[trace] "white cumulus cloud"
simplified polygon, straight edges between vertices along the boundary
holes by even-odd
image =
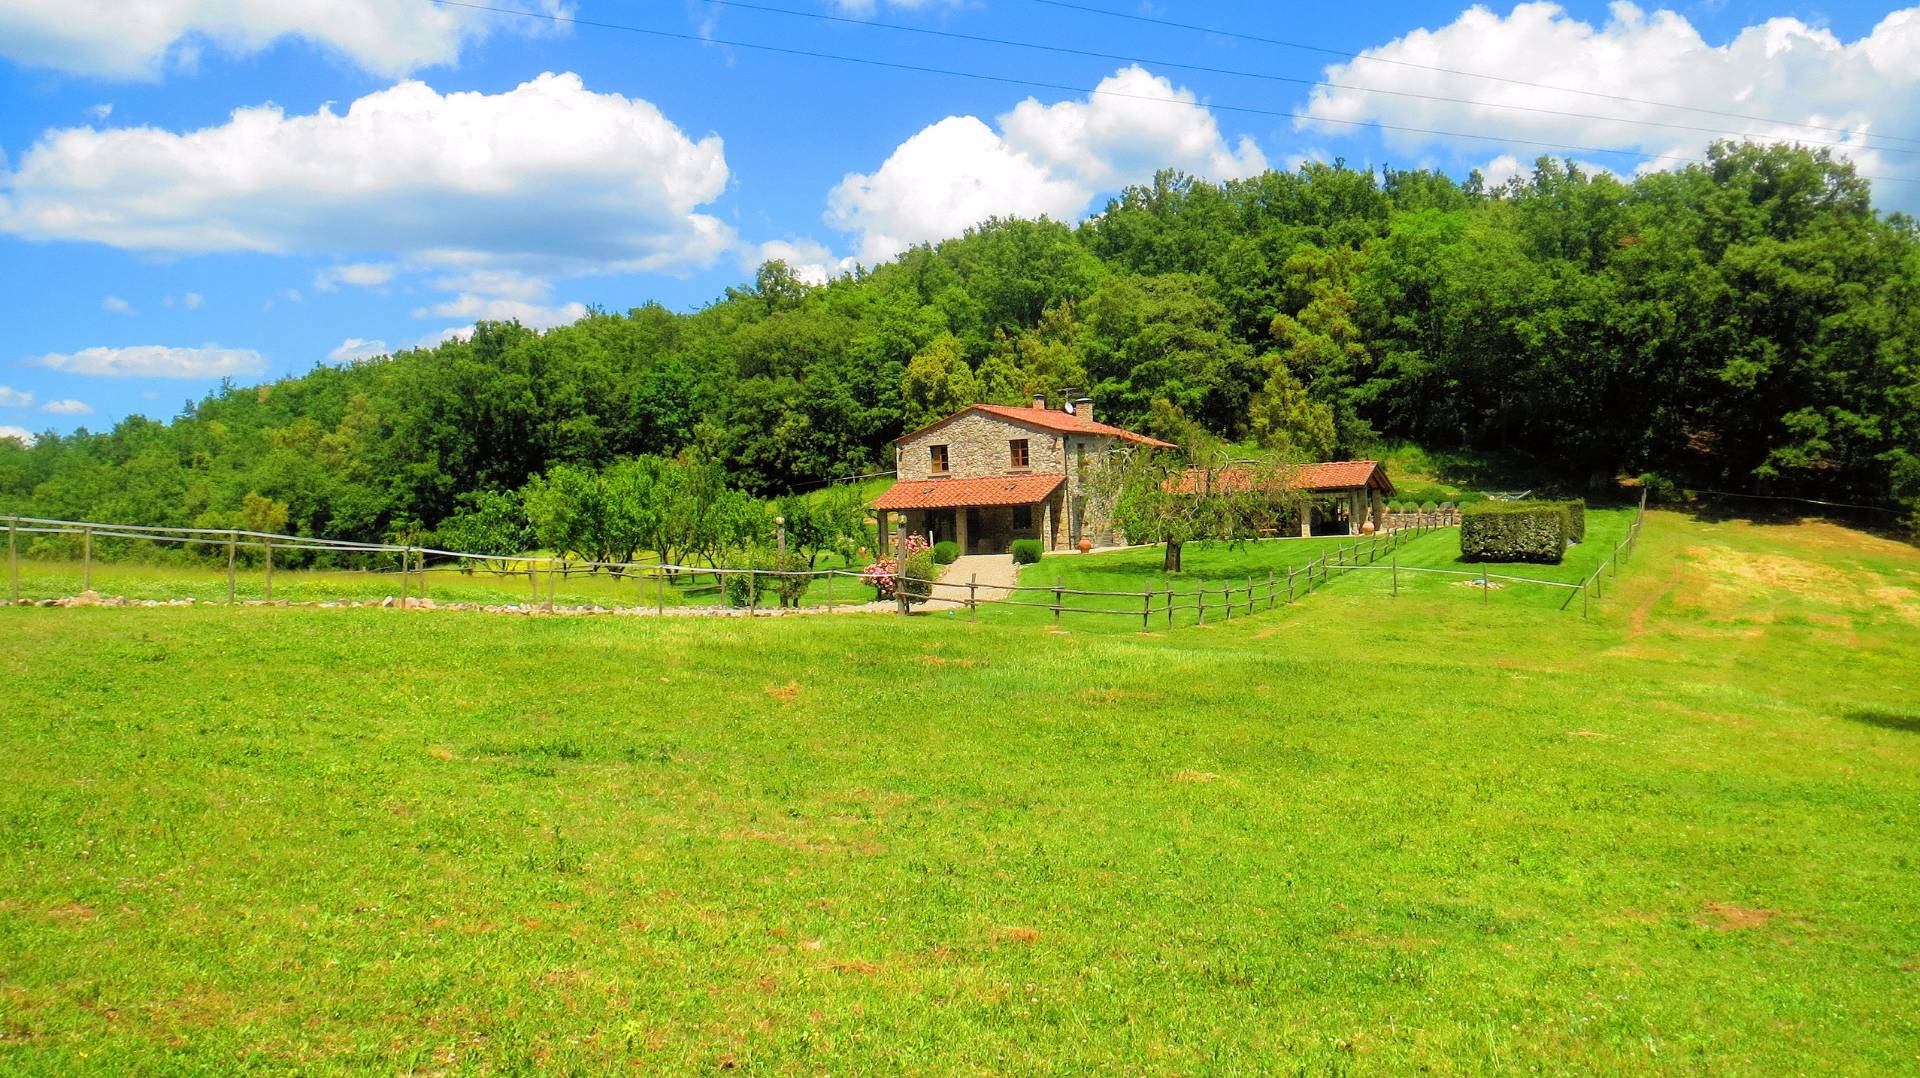
[[[64,399],[47,402],[40,411],[49,414],[71,416],[83,416],[92,414],[94,410],[90,405],[76,399]]]
[[[329,293],[337,291],[342,284],[368,288],[386,285],[394,278],[395,266],[382,263],[349,263],[323,269],[315,274],[314,287],[318,292]]]
[[[464,293],[430,308],[419,308],[414,311],[415,317],[437,317],[500,321],[515,320],[532,329],[545,329],[574,322],[586,316],[587,308],[579,302],[570,302],[560,306],[546,306],[521,300],[482,296],[472,293]]]
[[[17,441],[24,447],[32,447],[35,443],[37,437],[22,427],[10,425],[0,425],[0,440],[12,439]]]
[[[118,296],[108,295],[102,299],[101,307],[105,312],[121,315],[133,315],[137,313],[135,309],[130,302]]]
[[[1353,130],[1345,121],[1490,134],[1498,137],[1695,158],[1717,137],[1834,142],[1867,173],[1920,177],[1920,158],[1867,149],[1874,133],[1900,134],[1920,128],[1920,7],[1894,11],[1858,41],[1844,41],[1829,30],[1786,16],[1744,28],[1723,44],[1710,44],[1683,15],[1616,2],[1600,26],[1572,17],[1556,3],[1522,3],[1505,16],[1476,5],[1442,28],[1417,30],[1363,54],[1389,63],[1359,60],[1327,67],[1326,82],[1468,99],[1470,104],[1390,96],[1320,85],[1296,119],[1300,128],[1333,135]],[[1390,130],[1380,133],[1390,148],[1410,154],[1435,145],[1458,145],[1464,152],[1484,154],[1487,142]],[[1452,68],[1615,97],[1607,98],[1442,73],[1405,64]],[[1563,156],[1568,152],[1520,145],[1491,162],[1489,172],[1512,172],[1505,159],[1528,161],[1543,153]],[[1609,160],[1616,171],[1675,166],[1684,162],[1638,162],[1626,156]],[[1911,202],[1920,195],[1920,185],[1887,184],[1881,193]],[[1628,101],[1622,98],[1710,108],[1740,115],[1726,116]],[[1503,105],[1589,114],[1590,118],[1517,111]],[[1683,130],[1646,123],[1710,129]]]
[[[455,63],[463,46],[504,25],[531,32],[552,32],[551,22],[403,0],[308,0],[301,2],[258,0],[10,0],[0,6],[0,56],[23,65],[111,79],[144,80],[156,78],[171,64],[190,67],[203,42],[236,56],[259,52],[285,37],[301,37],[343,57],[375,75],[398,76],[425,66]],[[552,0],[520,5],[551,14],[568,14],[573,5]]]
[[[341,113],[324,106],[311,115],[289,116],[273,104],[236,110],[226,124],[186,133],[147,127],[51,130],[26,152],[0,189],[0,231],[33,240],[91,241],[139,251],[182,253],[253,251],[351,257],[364,251],[388,251],[410,264],[465,270],[504,268],[563,273],[670,270],[706,265],[734,243],[731,228],[698,208],[722,194],[729,174],[718,135],[693,140],[647,101],[588,91],[578,75],[548,73],[501,93],[439,93],[421,82],[408,81],[357,99]]]
[[[0,385],[0,407],[19,408],[25,408],[31,406],[35,398],[34,393],[16,390],[9,386]]]
[[[387,354],[391,351],[384,340],[369,340],[358,338],[348,338],[328,354],[328,358],[335,362],[356,362]]]
[[[89,376],[200,379],[259,374],[266,368],[262,357],[254,350],[225,348],[214,345],[195,347],[172,347],[157,345],[123,347],[93,347],[70,353],[49,353],[35,360],[39,365],[63,372]]]
[[[852,258],[836,258],[828,247],[814,239],[804,239],[767,241],[756,246],[743,248],[741,263],[743,269],[751,273],[768,261],[783,261],[798,281],[815,286],[824,285],[834,276],[854,269]]]
[[[1250,138],[1230,147],[1212,115],[1192,93],[1135,65],[1104,79],[1089,98],[1046,105],[1030,98],[999,118],[999,131],[973,116],[949,116],[907,139],[874,173],[851,173],[830,193],[827,222],[859,236],[859,256],[867,262],[884,261],[914,244],[949,238],[991,216],[1048,217],[1070,221],[1086,211],[1095,194],[1149,179],[1160,168],[1176,168],[1215,180],[1249,175],[1266,169],[1266,160]]]

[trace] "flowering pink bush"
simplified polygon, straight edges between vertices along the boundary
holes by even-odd
[[[895,598],[896,578],[899,573],[899,563],[897,558],[888,557],[875,560],[862,571],[861,580],[875,588],[878,599],[883,601]],[[927,555],[926,562],[930,564],[931,553],[929,545],[923,537],[910,534],[905,537],[904,551],[911,570],[915,564],[917,553]],[[909,572],[910,576],[922,576],[923,571]],[[910,593],[909,598],[925,598]],[[925,590],[923,585],[917,590]]]

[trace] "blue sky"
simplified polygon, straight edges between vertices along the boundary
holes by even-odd
[[[1316,158],[1509,174],[1556,142],[1589,148],[1564,154],[1627,174],[1661,163],[1604,149],[1687,158],[1719,132],[1834,142],[1872,176],[1883,208],[1920,209],[1920,124],[1920,9],[1727,2],[1666,9],[1611,5],[1298,5],[1074,0],[1077,4],[1367,54],[1363,61],[1125,19],[1034,0],[658,0],[475,0],[485,4],[704,38],[692,41],[403,0],[244,6],[216,0],[0,0],[0,312],[0,433],[104,428],[130,413],[166,418],[229,375],[245,383],[432,341],[488,316],[554,325],[593,304],[620,311],[651,299],[685,310],[709,301],[770,253],[818,278],[959,231],[988,213],[1079,217],[1163,165],[1221,178]],[[1051,84],[1048,89],[736,48],[717,41],[748,42]],[[890,30],[879,23],[1054,45],[1145,62],[1066,55]]]

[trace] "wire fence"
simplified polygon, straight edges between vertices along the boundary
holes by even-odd
[[[9,599],[15,603],[99,602],[93,588],[99,541],[209,548],[224,565],[224,603],[240,603],[241,555],[246,553],[248,576],[258,569],[259,603],[289,603],[274,598],[275,555],[323,554],[359,564],[353,572],[382,585],[397,585],[398,597],[316,601],[315,605],[434,606],[433,591],[441,590],[440,606],[522,613],[740,614],[927,608],[962,610],[976,619],[983,604],[1044,609],[1057,628],[1066,616],[1139,620],[1140,631],[1223,622],[1298,602],[1342,575],[1364,571],[1386,573],[1397,597],[1403,574],[1444,574],[1479,583],[1485,599],[1495,583],[1567,589],[1564,611],[1578,593],[1584,614],[1603,592],[1603,575],[1610,564],[1616,576],[1637,542],[1645,508],[1644,495],[1624,538],[1590,575],[1579,583],[1505,574],[1402,565],[1398,553],[1408,542],[1450,526],[1435,514],[1381,534],[1354,537],[1297,566],[1292,564],[1216,585],[1145,584],[1137,591],[1026,584],[1007,584],[897,577],[887,590],[865,571],[841,568],[793,570],[579,559],[552,555],[487,555],[424,546],[346,541],[247,530],[159,527],[6,516]],[[78,539],[81,598],[22,598],[19,543],[22,536]],[[581,574],[597,578],[603,586],[593,602],[560,603],[557,589]],[[456,574],[463,579],[488,578],[496,588],[484,598],[474,597],[474,589],[430,582]],[[501,593],[524,579],[524,603]]]
[[[1604,597],[1603,581],[1610,567],[1613,577],[1617,578],[1622,565],[1629,560],[1636,547],[1645,516],[1646,496],[1643,492],[1623,537],[1586,577],[1577,582],[1557,581],[1493,573],[1483,568],[1480,572],[1424,567],[1394,566],[1394,595],[1399,591],[1398,573],[1440,574],[1462,579],[1468,583],[1478,582],[1484,601],[1489,598],[1493,581],[1562,589],[1568,592],[1559,609],[1567,610],[1576,596],[1582,601],[1582,617],[1590,615],[1592,601]],[[1376,565],[1349,565],[1342,569],[1382,569]]]

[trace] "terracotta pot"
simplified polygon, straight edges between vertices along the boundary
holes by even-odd
[[[1077,545],[1078,550],[1083,554],[1089,553],[1093,545],[1088,539],[1082,538]]]
[[[1365,521],[1361,528],[1362,534],[1371,535],[1375,533],[1376,528],[1372,520]]]

